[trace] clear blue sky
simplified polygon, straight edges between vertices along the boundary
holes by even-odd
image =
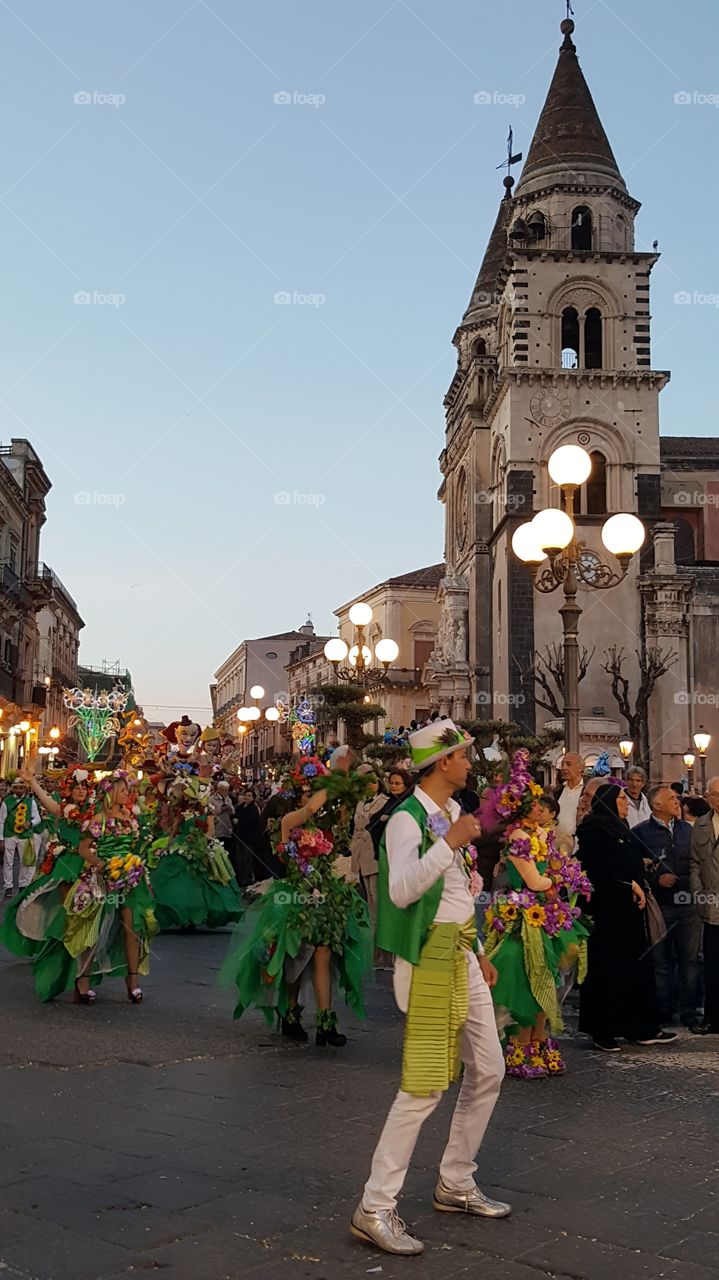
[[[84,662],[118,658],[133,671],[139,698],[153,718],[170,718],[173,707],[206,707],[211,674],[241,639],[299,626],[310,608],[318,630],[332,629],[332,608],[384,577],[437,561],[443,555],[442,509],[435,499],[443,428],[442,399],[456,363],[450,339],[466,305],[501,193],[500,163],[510,122],[525,153],[556,62],[563,3],[496,5],[459,0],[272,0],[123,0],[0,0],[2,171],[1,439],[27,435],[38,449],[53,483],[41,553],[75,595],[87,624],[80,649]],[[579,57],[629,188],[644,203],[637,228],[643,249],[659,238],[663,258],[653,274],[653,360],[674,375],[662,399],[664,433],[713,435],[718,309],[708,303],[674,304],[676,291],[719,293],[716,253],[718,109],[700,100],[676,105],[675,93],[717,94],[717,6],[705,0],[686,6],[575,1]],[[521,105],[474,105],[481,90],[525,97]],[[325,297],[321,304],[274,302],[278,292]],[[73,301],[81,293],[125,296],[123,304]],[[320,496],[317,502],[275,503],[275,493]]]

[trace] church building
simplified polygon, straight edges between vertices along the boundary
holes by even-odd
[[[561,591],[543,594],[534,589],[532,569],[517,558],[510,543],[516,527],[545,506],[561,507],[561,493],[548,477],[547,460],[561,444],[581,445],[592,457],[592,473],[574,499],[584,582],[599,581],[601,560],[611,559],[601,544],[601,528],[610,513],[632,512],[643,521],[648,535],[641,554],[634,556],[624,581],[608,590],[580,583],[579,645],[589,662],[580,686],[580,738],[587,761],[606,748],[618,764],[617,740],[628,735],[604,667],[610,650],[623,650],[622,669],[632,699],[640,685],[639,658],[649,648],[675,655],[649,701],[653,777],[680,777],[691,737],[701,723],[718,743],[719,717],[708,687],[717,669],[719,584],[719,440],[659,436],[659,398],[671,375],[652,363],[650,281],[659,253],[634,235],[640,202],[629,192],[579,64],[571,19],[566,19],[557,66],[516,187],[510,175],[469,303],[454,336],[458,365],[445,399],[447,440],[440,461],[443,478],[439,496],[445,507],[445,576],[439,588],[441,614],[438,641],[428,672],[436,706],[459,719],[489,718],[521,721],[531,731],[558,717],[535,703],[532,668],[562,643]]]

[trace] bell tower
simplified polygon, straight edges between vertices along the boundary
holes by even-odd
[[[534,653],[559,640],[558,601],[534,592],[529,570],[511,553],[511,533],[539,507],[561,505],[546,469],[547,458],[561,444],[578,443],[592,455],[592,475],[577,497],[578,531],[587,541],[587,567],[607,514],[628,510],[651,522],[659,516],[660,488],[658,397],[670,374],[651,369],[649,281],[659,254],[636,246],[634,222],[640,205],[628,192],[578,61],[571,18],[564,20],[558,61],[516,189],[510,175],[504,179],[505,191],[467,310],[453,338],[459,363],[446,397],[446,444],[440,459],[443,481],[439,496],[446,504],[445,552],[452,580],[465,583],[468,614],[468,644],[463,671],[457,658],[437,652],[437,678],[466,698],[468,715],[518,720],[531,729],[536,728],[531,689],[521,678]],[[641,624],[637,563],[622,585],[609,591],[581,588],[580,645],[597,652],[581,689],[583,713],[617,715],[602,664],[602,649],[614,644],[635,655]]]

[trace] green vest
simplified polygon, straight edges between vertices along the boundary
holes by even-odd
[[[379,948],[401,957],[416,966],[419,962],[420,954],[437,912],[444,888],[444,876],[440,876],[421,898],[406,908],[398,908],[392,903],[389,893],[389,870],[385,830],[379,847],[378,898],[376,944]],[[399,805],[395,812],[408,811],[417,824],[421,834],[419,857],[423,857],[432,842],[428,826],[428,813],[419,800],[412,794]]]
[[[2,835],[2,839],[27,838],[34,830],[32,820],[33,796],[18,797],[12,793],[7,793],[4,802],[6,814]],[[26,824],[23,830],[19,833],[15,831],[16,811],[20,804],[24,804],[26,808]]]

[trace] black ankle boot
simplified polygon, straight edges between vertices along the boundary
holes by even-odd
[[[285,1017],[281,1018],[281,1029],[282,1035],[292,1040],[299,1042],[307,1042],[308,1038],[308,1034],[301,1024],[301,1020],[302,1007],[296,1006],[290,1009]]]
[[[344,1047],[347,1042],[347,1037],[337,1031],[337,1014],[330,1010],[318,1010],[316,1037],[316,1045],[322,1047],[329,1045],[335,1047]]]

